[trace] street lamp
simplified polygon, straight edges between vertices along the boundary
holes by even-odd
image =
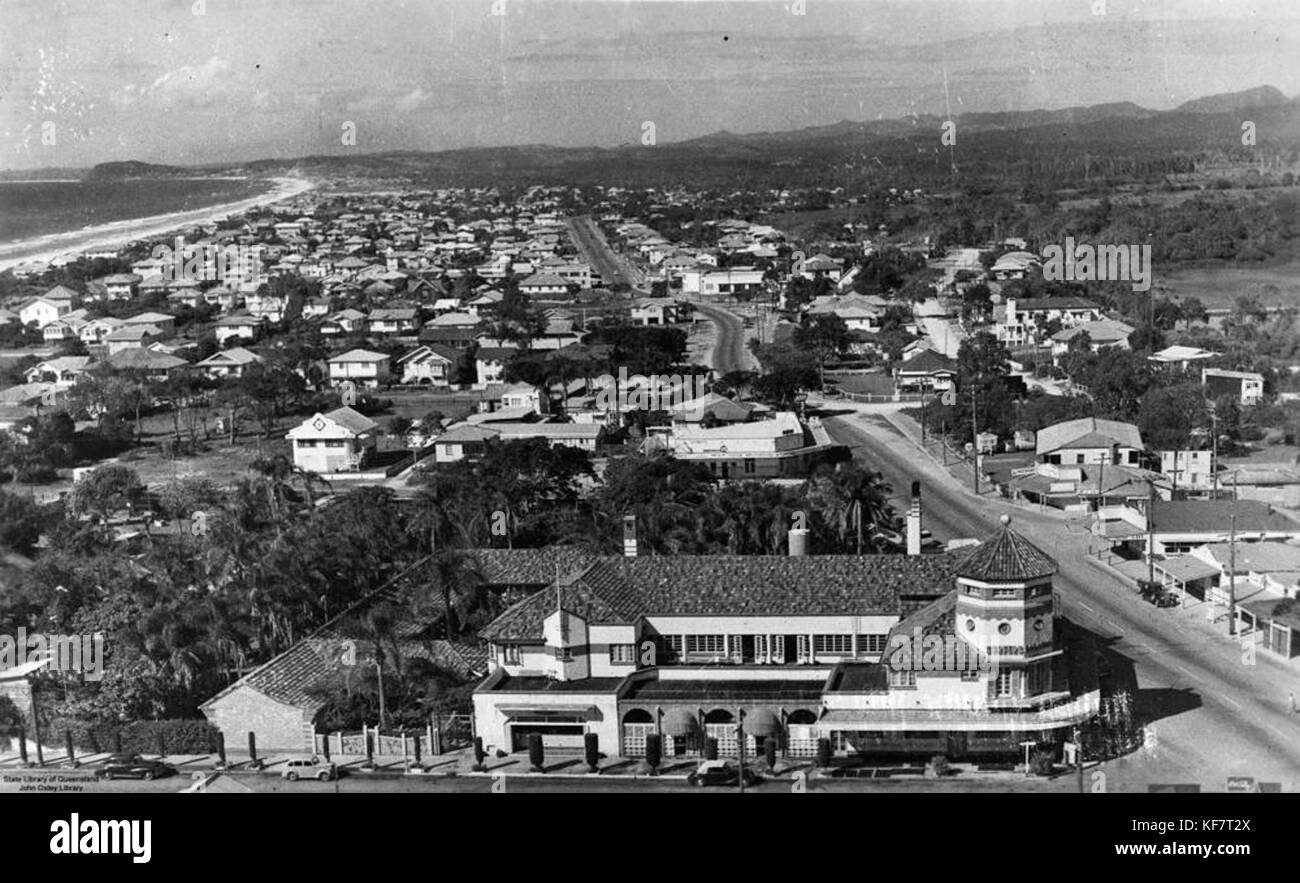
[[[1030,765],[1029,752],[1030,748],[1037,745],[1037,741],[1023,741],[1019,744],[1024,748],[1025,754],[1025,774],[1028,778],[1030,774]]]

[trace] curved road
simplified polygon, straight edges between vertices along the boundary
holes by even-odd
[[[734,371],[751,369],[754,361],[746,346],[746,333],[743,320],[735,314],[716,305],[692,301],[693,307],[714,325],[717,335],[712,354],[712,367],[720,375]]]
[[[975,499],[912,441],[877,416],[857,414],[826,419],[832,435],[853,448],[855,458],[883,473],[896,495],[905,495],[913,480],[923,481],[924,524],[937,538],[986,537],[996,529],[1000,515],[1010,514],[1017,530],[1057,558],[1061,569],[1055,581],[1066,616],[1099,636],[1119,680],[1135,681],[1140,691],[1137,704],[1148,726],[1148,746],[1105,767],[1115,779],[1107,790],[1144,790],[1147,782],[1198,782],[1208,791],[1224,791],[1226,776],[1251,776],[1263,781],[1280,781],[1288,792],[1300,786],[1300,715],[1288,713],[1288,691],[1300,692],[1300,671],[1259,649],[1251,663],[1219,623],[1212,632],[1204,621],[1204,604],[1187,611],[1156,608],[1139,598],[1134,590],[1086,559],[1085,525],[993,499]]]

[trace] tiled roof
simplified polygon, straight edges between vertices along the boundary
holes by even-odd
[[[317,708],[321,703],[307,694],[315,687],[341,682],[346,673],[341,661],[346,640],[354,642],[357,670],[373,655],[372,641],[362,640],[358,625],[363,612],[381,602],[391,602],[406,610],[413,591],[420,586],[421,567],[417,564],[282,654],[240,679],[209,702],[215,701],[242,686],[250,687],[280,702],[309,709]],[[576,547],[553,547],[542,549],[476,549],[472,554],[485,584],[495,586],[544,585],[554,580],[557,564],[563,573],[578,570],[593,558]],[[465,643],[424,636],[442,625],[442,605],[436,593],[421,605],[421,615],[408,614],[396,627],[403,658],[427,658],[445,668],[470,676],[487,670],[486,648],[480,643]]]
[[[952,589],[954,559],[946,554],[913,557],[898,555],[741,556],[737,555],[613,557],[600,558],[580,575],[568,574],[562,581],[563,605],[571,612],[590,611],[601,622],[628,622],[640,615],[719,616],[788,616],[842,614],[899,614],[904,610],[902,595],[940,596]],[[554,589],[549,587],[512,608],[483,630],[484,637],[535,641],[542,637],[541,624],[557,604]]]
[[[1260,500],[1190,500],[1168,501],[1157,498],[1153,504],[1153,529],[1160,533],[1222,533],[1227,531],[1235,514],[1237,532],[1254,532],[1261,531],[1300,534],[1300,524]]]
[[[1003,515],[1003,528],[997,536],[976,546],[961,559],[956,570],[958,576],[986,582],[1019,582],[1055,574],[1058,567],[1054,559],[1010,528],[1009,517]]]
[[[1144,447],[1137,427],[1128,423],[1091,417],[1085,417],[1055,424],[1038,431],[1036,441],[1036,453],[1041,456],[1067,447],[1107,447],[1112,443],[1140,450]]]

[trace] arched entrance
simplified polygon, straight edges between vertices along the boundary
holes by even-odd
[[[736,729],[736,720],[733,713],[725,709],[715,709],[705,713],[705,737],[717,740],[719,757],[737,756],[739,752],[739,745]]]
[[[816,722],[817,716],[813,711],[806,709],[794,709],[786,716],[787,750],[787,757],[815,757],[817,748],[817,739],[813,726]]]
[[[629,757],[645,755],[646,737],[655,732],[654,718],[650,711],[642,709],[632,709],[624,714],[622,721],[622,746],[621,755]]]

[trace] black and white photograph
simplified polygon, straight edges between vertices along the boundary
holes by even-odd
[[[1204,819],[1211,794],[1300,792],[1300,6],[1282,0],[6,0],[0,6],[0,818],[38,815],[40,854],[118,853],[148,864],[151,830],[205,802],[125,795],[246,793],[255,813],[335,819],[376,793],[472,816],[477,795],[692,795],[835,795],[862,808],[910,799],[993,827],[1010,799],[1021,825],[1052,806],[1086,817],[1110,795],[1178,795],[1179,816],[1125,814],[1088,846],[1098,855],[1263,856],[1256,797]],[[498,804],[487,813],[505,828],[543,816]]]

